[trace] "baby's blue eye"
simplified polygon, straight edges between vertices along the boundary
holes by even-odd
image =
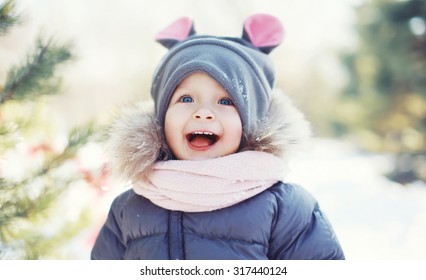
[[[191,103],[193,102],[193,98],[189,96],[182,96],[179,101],[185,103]]]
[[[225,105],[233,105],[233,103],[230,99],[226,98],[223,98],[219,100],[218,103],[218,104]]]

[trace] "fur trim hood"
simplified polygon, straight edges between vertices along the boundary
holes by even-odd
[[[125,111],[114,121],[109,131],[109,138],[107,142],[107,149],[113,173],[126,180],[134,182],[147,176],[156,161],[163,160],[169,160],[174,158],[165,141],[162,128],[159,121],[155,116],[153,102],[146,102]],[[290,153],[307,142],[310,135],[310,126],[300,111],[294,106],[289,98],[280,92],[275,91],[272,96],[272,100],[267,117],[257,129],[248,135],[244,135],[245,139],[244,146],[241,151],[253,150],[266,152],[287,160]]]

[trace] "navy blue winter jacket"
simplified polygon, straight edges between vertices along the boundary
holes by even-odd
[[[277,183],[266,191],[239,204],[223,209],[210,212],[190,213],[166,210],[155,205],[145,198],[136,194],[130,189],[115,199],[105,224],[100,233],[92,252],[91,259],[147,259],[154,260],[177,259],[208,260],[217,259],[248,260],[285,259],[344,259],[344,255],[330,224],[313,197],[300,186],[281,183]]]

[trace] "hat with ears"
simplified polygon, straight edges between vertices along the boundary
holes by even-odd
[[[186,77],[195,72],[205,72],[217,81],[230,95],[242,120],[243,131],[247,136],[266,116],[268,112],[272,89],[275,78],[275,73],[272,61],[268,55],[272,50],[282,42],[284,31],[282,24],[276,17],[266,14],[255,14],[246,19],[243,26],[242,38],[196,35],[192,20],[186,17],[179,19],[157,34],[156,40],[169,49],[155,70],[151,92],[155,105],[155,113],[161,125],[164,125],[166,111],[172,95],[179,83]]]

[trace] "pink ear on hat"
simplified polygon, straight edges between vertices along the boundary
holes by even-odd
[[[284,35],[284,28],[279,19],[271,15],[267,14],[255,14],[246,19],[244,23],[243,35],[243,39],[245,39],[252,43],[256,47],[260,49],[263,53],[269,53],[272,49],[276,47],[283,41]]]
[[[191,35],[196,34],[193,25],[193,20],[188,17],[182,17],[175,21],[157,34],[154,39],[166,47],[169,48],[177,43],[186,39]]]

